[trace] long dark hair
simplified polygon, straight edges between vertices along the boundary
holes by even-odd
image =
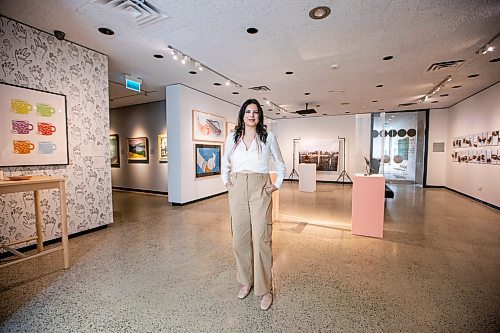
[[[267,138],[267,127],[264,123],[264,114],[261,106],[259,102],[255,99],[247,99],[243,104],[240,109],[238,117],[238,121],[236,127],[235,126],[234,141],[237,145],[238,144],[244,133],[245,126],[243,118],[244,118],[245,112],[248,105],[253,104],[257,106],[258,111],[259,119],[258,123],[256,127],[256,132],[259,137],[260,141],[262,141],[265,145]]]

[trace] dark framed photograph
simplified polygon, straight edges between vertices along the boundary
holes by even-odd
[[[111,134],[110,137],[110,159],[111,167],[119,168],[120,166],[120,155],[119,142],[119,138],[118,134]]]

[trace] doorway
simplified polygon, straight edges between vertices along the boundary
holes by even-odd
[[[371,158],[380,163],[378,173],[383,174],[388,182],[411,184],[419,184],[423,185],[425,163],[426,135],[427,113],[425,109],[420,111],[372,113]]]

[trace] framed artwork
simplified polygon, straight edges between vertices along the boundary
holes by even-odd
[[[226,121],[227,134],[226,136],[230,134],[231,133],[233,133],[234,135],[236,124],[237,123],[227,122]]]
[[[127,138],[127,151],[128,161],[131,163],[149,163],[149,152],[148,137],[137,137],[135,138]]]
[[[317,164],[316,171],[338,171],[339,155],[339,141],[335,139],[304,139],[300,141],[299,150],[299,163],[312,163]]]
[[[195,177],[197,178],[221,174],[221,145],[201,144],[195,144]]]
[[[119,138],[118,134],[111,134],[110,137],[110,159],[111,167],[119,168],[120,166],[120,155],[119,142]]]
[[[168,161],[168,151],[167,138],[167,134],[160,134],[162,135],[158,135],[158,154],[159,162],[162,163],[167,163]]]
[[[69,165],[66,99],[65,95],[3,83],[0,83],[0,133],[2,133],[2,140],[0,144],[0,166],[27,166],[50,165]]]
[[[226,133],[226,125],[225,118],[213,115],[199,111],[193,109],[192,114],[192,119],[193,141],[207,141],[224,142]]]

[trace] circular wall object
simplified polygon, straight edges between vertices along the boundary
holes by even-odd
[[[388,132],[388,135],[391,137],[395,137],[397,134],[396,130],[392,129]]]
[[[416,134],[416,130],[414,129],[410,129],[407,131],[407,135],[410,137],[414,137]]]
[[[390,161],[390,156],[386,155],[384,155],[383,158],[383,163],[389,163]]]
[[[396,155],[396,157],[395,155],[393,159],[394,161],[394,162],[398,164],[403,162],[403,157],[400,155]]]
[[[380,133],[381,138],[382,137],[386,137],[387,135],[387,131],[385,130],[381,130]]]
[[[377,138],[379,134],[380,133],[376,130],[372,130],[372,136],[373,138]]]
[[[405,129],[399,129],[397,133],[399,137],[403,137],[406,136],[407,133]]]

